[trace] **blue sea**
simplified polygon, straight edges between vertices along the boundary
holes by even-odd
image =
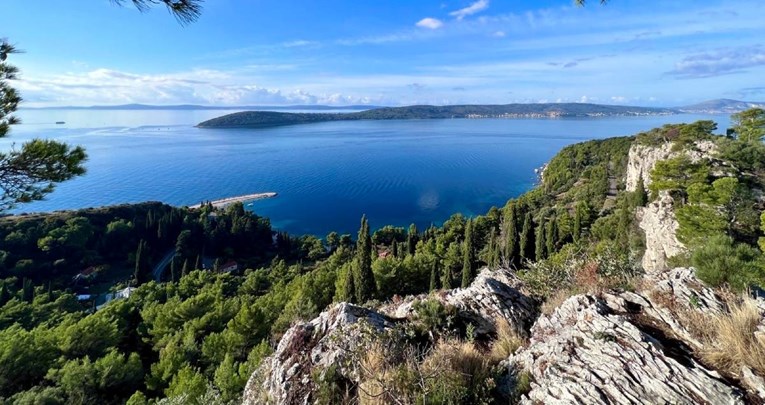
[[[722,133],[729,124],[729,117],[689,115],[574,119],[468,119],[333,122],[263,129],[198,129],[194,124],[232,111],[183,111],[21,110],[23,124],[15,127],[8,138],[0,139],[0,151],[35,137],[56,139],[85,147],[89,155],[86,175],[61,184],[46,200],[18,206],[12,213],[39,212],[158,200],[172,205],[192,205],[202,201],[261,192],[277,192],[279,197],[254,202],[247,208],[270,218],[274,227],[295,234],[311,233],[322,237],[331,231],[355,234],[362,213],[368,216],[373,229],[388,224],[400,226],[439,224],[458,211],[469,216],[481,214],[532,188],[537,180],[534,171],[567,145],[592,139],[633,134],[668,123],[689,122],[704,118],[718,121]]]

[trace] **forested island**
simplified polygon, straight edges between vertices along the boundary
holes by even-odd
[[[387,403],[408,403],[411,398],[427,397],[431,403],[513,403],[534,397],[541,403],[554,399],[548,393],[575,389],[564,382],[582,375],[599,386],[592,393],[613,387],[589,375],[597,369],[623,363],[599,359],[605,353],[647,356],[651,361],[629,363],[609,373],[635,373],[650,384],[624,382],[626,389],[608,393],[607,399],[638,391],[676,402],[697,390],[720,401],[736,403],[742,392],[754,392],[739,376],[743,367],[755,376],[765,376],[765,342],[754,337],[762,317],[753,300],[740,293],[765,286],[763,203],[756,191],[765,188],[762,110],[739,118],[729,136],[716,135],[713,121],[666,126],[633,136],[586,142],[566,147],[548,163],[540,186],[473,219],[457,213],[437,228],[375,226],[362,217],[358,235],[294,236],[272,229],[269,220],[245,210],[240,202],[221,209],[208,204],[195,210],[148,203],[0,219],[0,400],[9,403],[232,403],[373,403],[377,395],[384,395]],[[568,350],[584,354],[568,369],[523,363],[557,361],[544,356]],[[672,390],[662,391],[667,380],[657,362],[673,369]],[[724,379],[713,379],[692,370],[717,371]],[[655,290],[669,282],[672,290]]]
[[[675,110],[663,108],[620,106],[579,103],[519,103],[502,105],[459,105],[441,106],[419,105],[415,106],[378,108],[352,113],[294,113],[263,111],[249,111],[230,114],[208,120],[197,125],[201,128],[256,128],[333,121],[377,120],[440,119],[518,118],[558,118],[662,115],[675,114]]]

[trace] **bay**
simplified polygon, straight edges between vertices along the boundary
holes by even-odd
[[[278,192],[277,198],[255,202],[247,208],[270,218],[274,227],[295,234],[355,233],[362,213],[367,215],[373,228],[389,224],[398,226],[440,224],[455,212],[470,216],[484,213],[492,206],[498,206],[532,188],[537,180],[534,171],[567,145],[587,140],[629,135],[665,124],[710,119],[717,121],[723,133],[729,124],[728,116],[686,115],[573,119],[519,119],[367,121],[332,122],[262,129],[198,129],[193,124],[230,112],[217,110],[108,111],[90,110],[22,110],[20,115],[26,124],[15,126],[9,138],[0,139],[0,151],[35,137],[54,139],[84,146],[89,154],[86,175],[61,184],[46,200],[22,205],[11,211],[16,214],[159,200],[172,205],[192,205],[201,201],[261,192]]]

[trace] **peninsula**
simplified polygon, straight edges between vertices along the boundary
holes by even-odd
[[[222,208],[234,203],[241,202],[243,203],[262,199],[266,199],[276,197],[278,193],[272,192],[267,192],[265,193],[261,193],[251,194],[239,196],[229,197],[208,202],[214,207],[217,208]],[[203,203],[197,204],[187,207],[193,209],[197,209],[201,208],[203,204],[207,204],[207,202]]]
[[[678,113],[675,109],[591,104],[581,103],[527,103],[522,104],[488,105],[461,105],[439,106],[422,105],[378,108],[352,113],[294,113],[267,111],[245,111],[222,116],[197,124],[201,128],[257,128],[312,123],[332,121],[379,120],[438,119],[533,118],[553,118],[666,115]]]

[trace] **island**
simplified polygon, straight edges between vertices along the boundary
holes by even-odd
[[[202,128],[258,128],[332,121],[379,120],[438,119],[557,118],[668,115],[679,113],[676,109],[577,103],[519,103],[499,105],[457,105],[441,106],[423,105],[377,108],[351,113],[297,113],[266,111],[248,111],[229,114],[202,122],[196,126]]]

